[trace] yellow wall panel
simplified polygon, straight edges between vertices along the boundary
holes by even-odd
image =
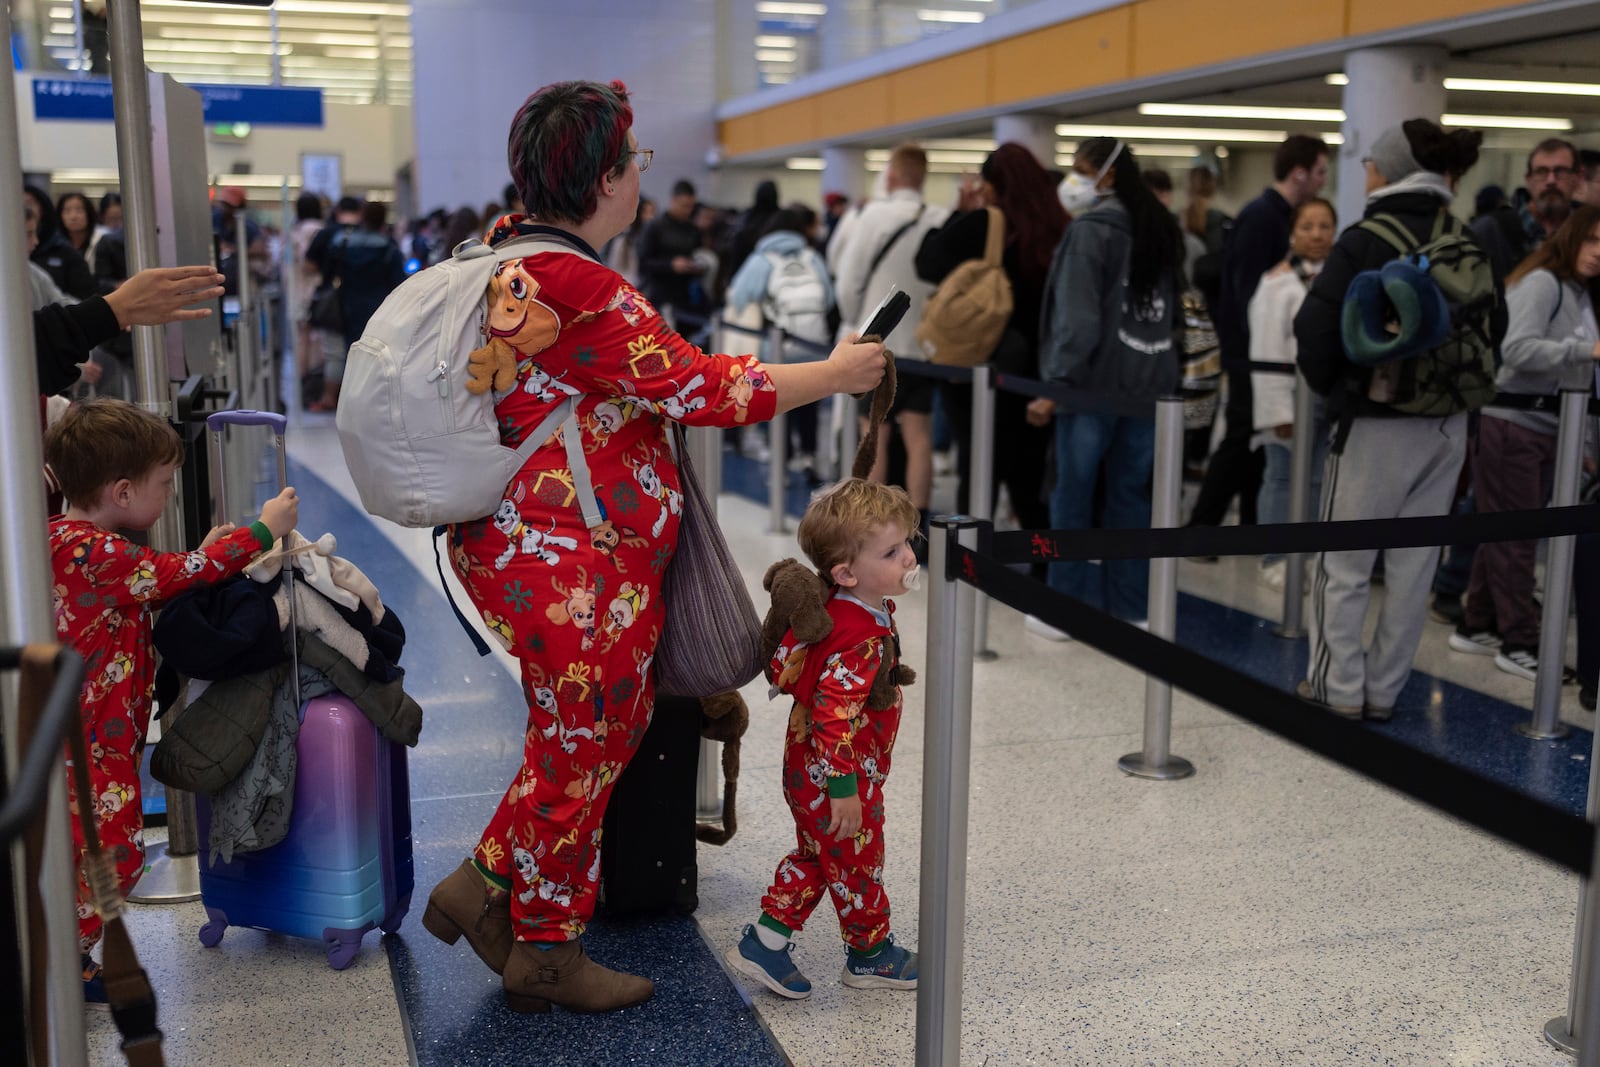
[[[765,113],[764,111],[723,120],[718,125],[718,142],[726,154],[732,156],[755,151],[765,147],[766,143],[761,135],[761,118]]]
[[[896,123],[940,118],[989,104],[989,49],[979,48],[926,63],[911,69],[894,72],[886,76],[889,82],[891,119]]]
[[[1437,20],[1508,7],[1506,0],[1348,0],[1348,33],[1354,35],[1380,31]]]
[[[861,130],[890,125],[892,121],[890,78],[884,75],[818,94],[815,118],[816,136],[824,138],[848,135]]]
[[[1124,6],[996,42],[988,48],[991,55],[991,104],[1002,104],[1086,88],[1130,78],[1130,41],[1132,30],[1132,5]]]
[[[1334,40],[1345,34],[1345,0],[1311,0],[1299,3],[1265,0],[1137,0],[1133,15],[1133,77],[1141,77]],[[1422,0],[1426,3],[1449,4],[1453,0]],[[1378,4],[1384,0],[1349,0]]]

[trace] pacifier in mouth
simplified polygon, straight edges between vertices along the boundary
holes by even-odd
[[[903,575],[902,580],[903,589],[908,592],[920,591],[922,584],[922,566],[918,564]]]

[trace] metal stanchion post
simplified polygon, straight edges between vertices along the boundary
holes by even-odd
[[[1123,756],[1118,762],[1119,769],[1132,776],[1161,780],[1182,779],[1195,773],[1193,763],[1170,753],[1172,686],[1154,678],[1147,678],[1143,750]],[[1175,528],[1178,524],[1182,469],[1183,431],[1182,399],[1166,396],[1157,402],[1151,528]],[[1148,613],[1149,633],[1170,641],[1175,635],[1177,559],[1169,557],[1150,560]]]
[[[5,447],[0,450],[0,575],[1,640],[8,645],[54,640],[46,504],[40,471],[43,465],[31,300],[26,271],[13,269],[0,276],[0,337],[9,356],[0,370],[5,386],[0,392]],[[44,811],[44,851],[37,885],[44,912],[44,928],[30,928],[23,893],[12,895],[18,953],[26,968],[32,966],[31,944],[44,939],[46,1002],[43,1007],[52,1067],[81,1067],[88,1062],[75,908],[76,858],[70,830],[65,774],[50,775]],[[9,49],[0,85],[0,173],[16,176],[22,173],[17,126],[16,78]],[[14,178],[0,188],[0,232],[7,248],[21,251],[23,208],[21,183]],[[15,784],[20,749],[15,688],[8,686],[0,707],[4,711],[0,731],[8,739],[6,780]],[[0,5],[0,35],[11,41],[12,24],[9,5]],[[24,870],[21,841],[11,851],[11,871]],[[24,1008],[15,1002],[10,1008],[15,1028]],[[31,970],[18,976],[26,990]]]
[[[1548,542],[1539,649],[1539,664],[1534,685],[1533,717],[1530,722],[1514,727],[1519,734],[1536,740],[1566,736],[1570,731],[1559,719],[1569,615],[1575,537],[1552,537]],[[1577,503],[1581,476],[1588,390],[1563,390],[1551,506],[1571,506]]]
[[[995,415],[995,397],[992,366],[986,363],[973,367],[972,388],[971,443],[972,454],[969,479],[969,507],[974,518],[986,521],[993,520]],[[988,644],[989,599],[979,593],[976,604],[973,648],[975,658],[981,661],[992,661],[998,656]]]
[[[692,463],[706,494],[711,510],[711,520],[716,521],[720,486],[721,429],[717,427],[686,427],[687,459]],[[700,744],[696,791],[696,815],[699,822],[717,822],[722,816],[721,744],[702,737]],[[714,473],[717,480],[711,480]]]
[[[137,0],[110,0],[107,6],[118,162],[125,210],[124,229],[130,274],[159,265],[148,75],[144,60],[142,27]],[[171,841],[167,845],[153,844],[146,849],[147,869],[128,899],[132,903],[165,902],[197,899],[199,894],[197,862],[175,852]],[[132,328],[139,405],[170,419],[173,415],[162,327],[136,326]],[[179,550],[181,525],[175,507],[169,507],[149,530],[149,545],[161,551]],[[169,825],[176,818],[181,828],[185,815],[174,810],[185,805],[192,824],[192,795],[174,790],[168,792]]]
[[[1314,449],[1314,395],[1297,369],[1295,377],[1294,418],[1292,441],[1289,522],[1300,523],[1312,521],[1316,502],[1309,499],[1309,490]],[[1282,622],[1275,632],[1281,637],[1298,638],[1305,635],[1303,602],[1306,556],[1302,552],[1286,555]]]
[[[784,534],[788,532],[786,517],[787,473],[787,419],[783,413],[778,413],[768,422],[769,454],[768,488],[769,494],[769,531],[774,534]],[[767,362],[776,364],[784,362],[784,335],[781,327],[774,325],[769,329],[767,343]]]
[[[1600,994],[1600,981],[1595,972],[1600,959],[1594,936],[1600,932],[1600,893],[1596,892],[1594,878],[1600,871],[1600,857],[1592,863],[1590,876],[1580,883],[1567,1015],[1551,1019],[1544,1028],[1544,1036],[1555,1047],[1569,1053],[1577,1052],[1582,1041],[1585,1055],[1580,1062],[1600,1067],[1600,1050],[1595,1047],[1600,1038],[1600,1027],[1590,1027],[1585,1023],[1600,1016],[1600,1006],[1593,1003]],[[1587,794],[1586,817],[1592,826],[1600,816],[1600,775],[1590,774]],[[1600,758],[1600,730],[1592,736],[1590,767]],[[1600,848],[1600,834],[1595,842]]]
[[[969,583],[947,577],[952,541],[973,549],[977,542],[978,524],[967,516],[945,516],[931,522],[927,643],[928,656],[923,771],[922,835],[919,928],[921,970],[917,990],[915,1060],[917,1067],[958,1067],[960,1060],[962,969],[964,943],[973,670],[972,655],[976,590]]]

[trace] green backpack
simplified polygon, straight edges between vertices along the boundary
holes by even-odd
[[[1491,316],[1498,299],[1490,260],[1458,220],[1441,209],[1428,241],[1419,244],[1402,222],[1390,214],[1377,214],[1358,224],[1393,247],[1398,255],[1416,262],[1438,286],[1450,310],[1450,328],[1443,344],[1417,356],[1374,367],[1369,397],[1400,412],[1425,417],[1440,417],[1485,407],[1496,394],[1497,355],[1492,337]]]

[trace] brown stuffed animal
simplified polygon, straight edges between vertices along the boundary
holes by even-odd
[[[721,828],[708,825],[697,826],[696,835],[698,840],[715,845],[724,845],[735,833],[737,828],[736,807],[737,780],[740,767],[741,739],[749,724],[749,709],[737,692],[728,692],[702,699],[702,738],[723,743],[721,760],[724,782]]]
[[[498,392],[508,391],[515,383],[517,358],[514,348],[502,338],[493,337],[482,347],[470,353],[467,390],[474,395],[480,395],[492,389]]]
[[[762,625],[761,649],[765,675],[775,685],[787,684],[789,677],[773,672],[772,660],[786,632],[792,628],[798,640],[810,646],[825,637],[833,627],[825,606],[833,591],[830,581],[791,557],[773,564],[763,577],[763,588],[771,594],[771,605]],[[852,477],[866,479],[876,457],[878,432],[894,399],[896,379],[892,354],[886,364],[884,379],[872,393],[868,432],[859,444],[852,468]],[[868,706],[878,711],[893,705],[895,685],[907,686],[915,682],[915,671],[899,661],[897,653],[878,670],[868,697]]]

